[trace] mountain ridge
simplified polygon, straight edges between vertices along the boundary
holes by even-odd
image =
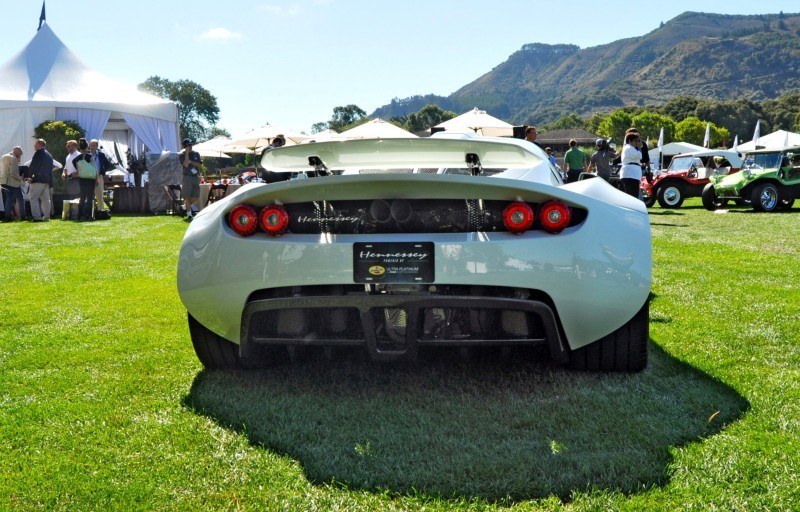
[[[543,124],[572,113],[585,117],[630,105],[660,105],[677,96],[686,95],[712,100],[747,98],[757,102],[800,90],[800,14],[731,15],[686,11],[646,34],[583,49],[570,44],[527,43],[494,68],[447,96],[419,95],[400,100],[396,98],[375,110],[371,116],[385,118],[406,116],[431,103],[460,114],[476,106],[514,124]]]

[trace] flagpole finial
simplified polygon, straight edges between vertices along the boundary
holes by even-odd
[[[39,20],[39,25],[37,29],[37,31],[41,29],[42,25],[42,24],[46,22],[46,17],[45,0],[43,0],[43,3],[41,12]]]

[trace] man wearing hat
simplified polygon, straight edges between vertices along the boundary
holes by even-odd
[[[192,150],[193,144],[193,140],[189,138],[185,138],[182,142],[184,150],[177,156],[182,167],[182,185],[181,192],[184,198],[184,207],[186,211],[188,220],[191,221],[193,217],[192,206],[200,196],[200,172],[202,168],[201,158],[198,152]]]

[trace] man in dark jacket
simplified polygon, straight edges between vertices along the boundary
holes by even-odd
[[[94,192],[95,200],[97,211],[106,209],[103,202],[104,184],[104,177],[107,171],[111,170],[111,164],[106,155],[98,149],[99,143],[97,139],[92,139],[90,142],[89,147],[93,162],[98,172],[97,180]]]
[[[29,192],[32,218],[34,222],[49,221],[52,207],[51,202],[50,189],[53,185],[53,158],[46,149],[46,141],[42,139],[37,139],[33,146],[35,151],[25,176],[30,183]]]

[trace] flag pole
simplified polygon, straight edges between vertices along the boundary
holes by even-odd
[[[43,3],[39,20],[39,25],[37,29],[37,31],[41,29],[43,23],[46,22],[46,17],[45,0],[43,0]]]

